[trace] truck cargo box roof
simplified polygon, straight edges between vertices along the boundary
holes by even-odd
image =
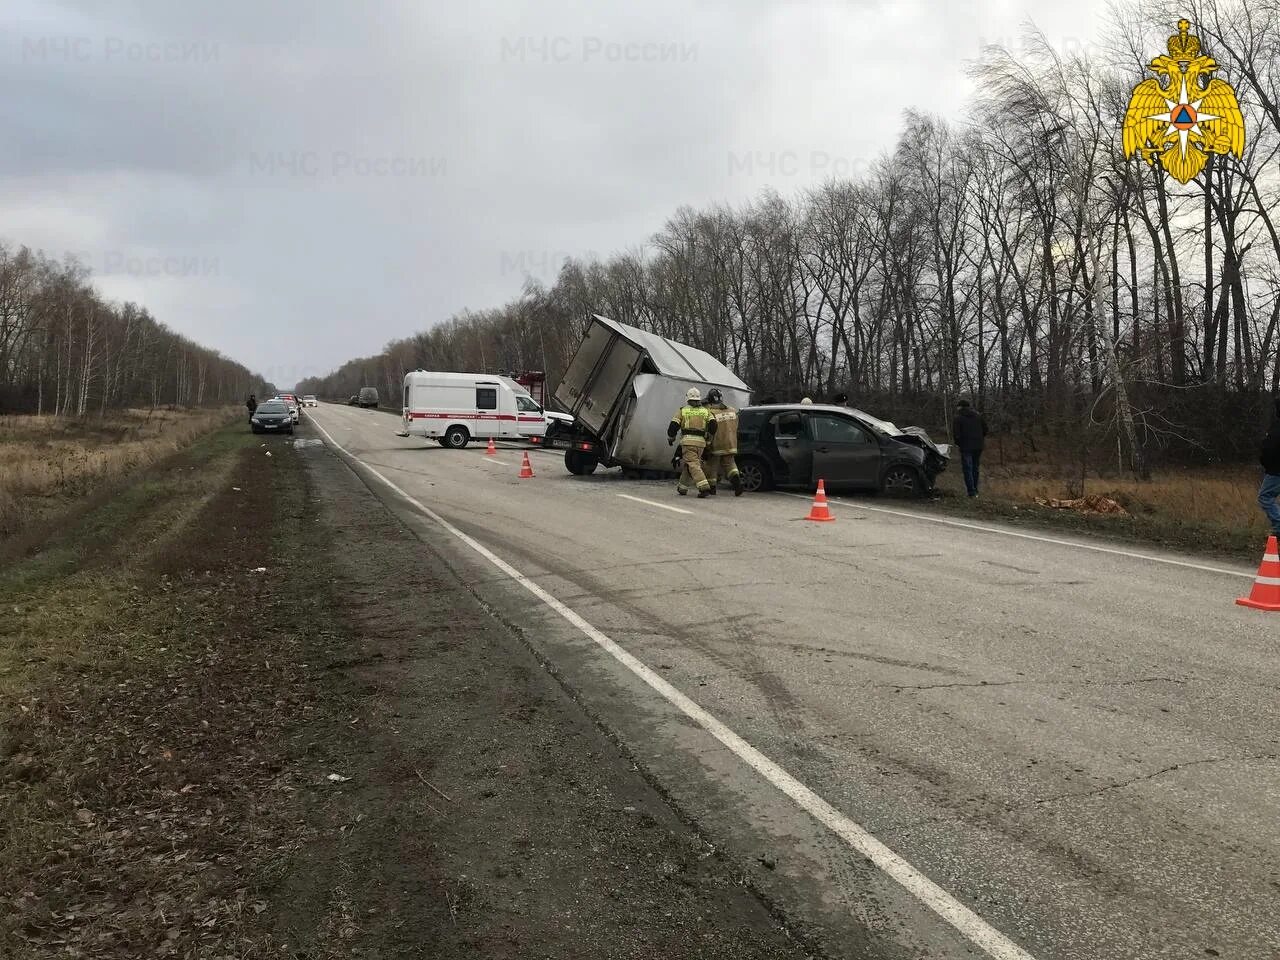
[[[674,378],[747,391],[748,386],[726,366],[708,353],[644,330],[621,323],[599,315],[594,315],[594,319],[607,326],[645,351],[653,368],[650,372]]]

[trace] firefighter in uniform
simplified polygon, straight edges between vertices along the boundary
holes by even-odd
[[[677,485],[677,493],[683,496],[687,494],[691,481],[697,487],[699,499],[710,495],[711,485],[704,473],[702,466],[702,457],[709,438],[715,435],[717,423],[701,399],[700,391],[692,386],[686,393],[686,403],[671,420],[668,429],[668,445],[675,443],[676,436],[680,433],[680,447],[682,467]]]
[[[743,493],[740,476],[736,463],[738,431],[738,411],[725,403],[720,390],[714,387],[708,392],[707,401],[716,425],[714,436],[710,441],[707,458],[707,475],[711,485],[710,492],[715,495],[719,481],[727,479],[734,489],[735,497]]]

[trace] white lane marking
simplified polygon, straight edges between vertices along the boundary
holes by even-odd
[[[490,457],[486,456],[482,462],[488,464],[494,464],[504,466],[510,466],[512,465],[504,461],[497,460]]]
[[[680,514],[692,515],[693,511],[669,505],[646,499],[625,494],[617,494],[618,497],[632,501],[648,505]]]
[[[850,502],[830,497],[829,502],[852,508],[1006,536],[1170,565],[1223,575],[1253,579],[1254,574],[1169,558],[1030,534],[956,520]],[[805,495],[784,492],[783,495],[809,500]]]
[[[765,779],[877,867],[994,960],[1036,960],[1032,956],[862,827],[782,768],[593,625],[476,540],[467,535],[377,471],[342,448],[317,424],[335,448],[357,462],[410,504],[461,541],[603,649],[677,709],[694,721]]]

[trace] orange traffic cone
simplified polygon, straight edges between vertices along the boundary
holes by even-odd
[[[825,492],[824,480],[819,479],[816,495],[810,512],[806,519],[812,521],[827,522],[836,520],[834,515],[830,512]]]
[[[491,456],[496,455],[497,451],[495,446],[494,439],[490,436],[486,451],[486,455]]]
[[[1237,598],[1236,604],[1266,611],[1280,611],[1280,553],[1278,549],[1276,536],[1270,536],[1250,597]]]
[[[523,459],[519,474],[519,479],[533,478],[534,474],[527,450],[523,455]]]

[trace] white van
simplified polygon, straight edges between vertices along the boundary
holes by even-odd
[[[413,371],[405,375],[403,390],[403,436],[416,435],[436,440],[444,446],[462,450],[471,440],[504,439],[513,440],[544,436],[550,420],[564,415],[548,415],[523,387],[508,377],[465,373]]]

